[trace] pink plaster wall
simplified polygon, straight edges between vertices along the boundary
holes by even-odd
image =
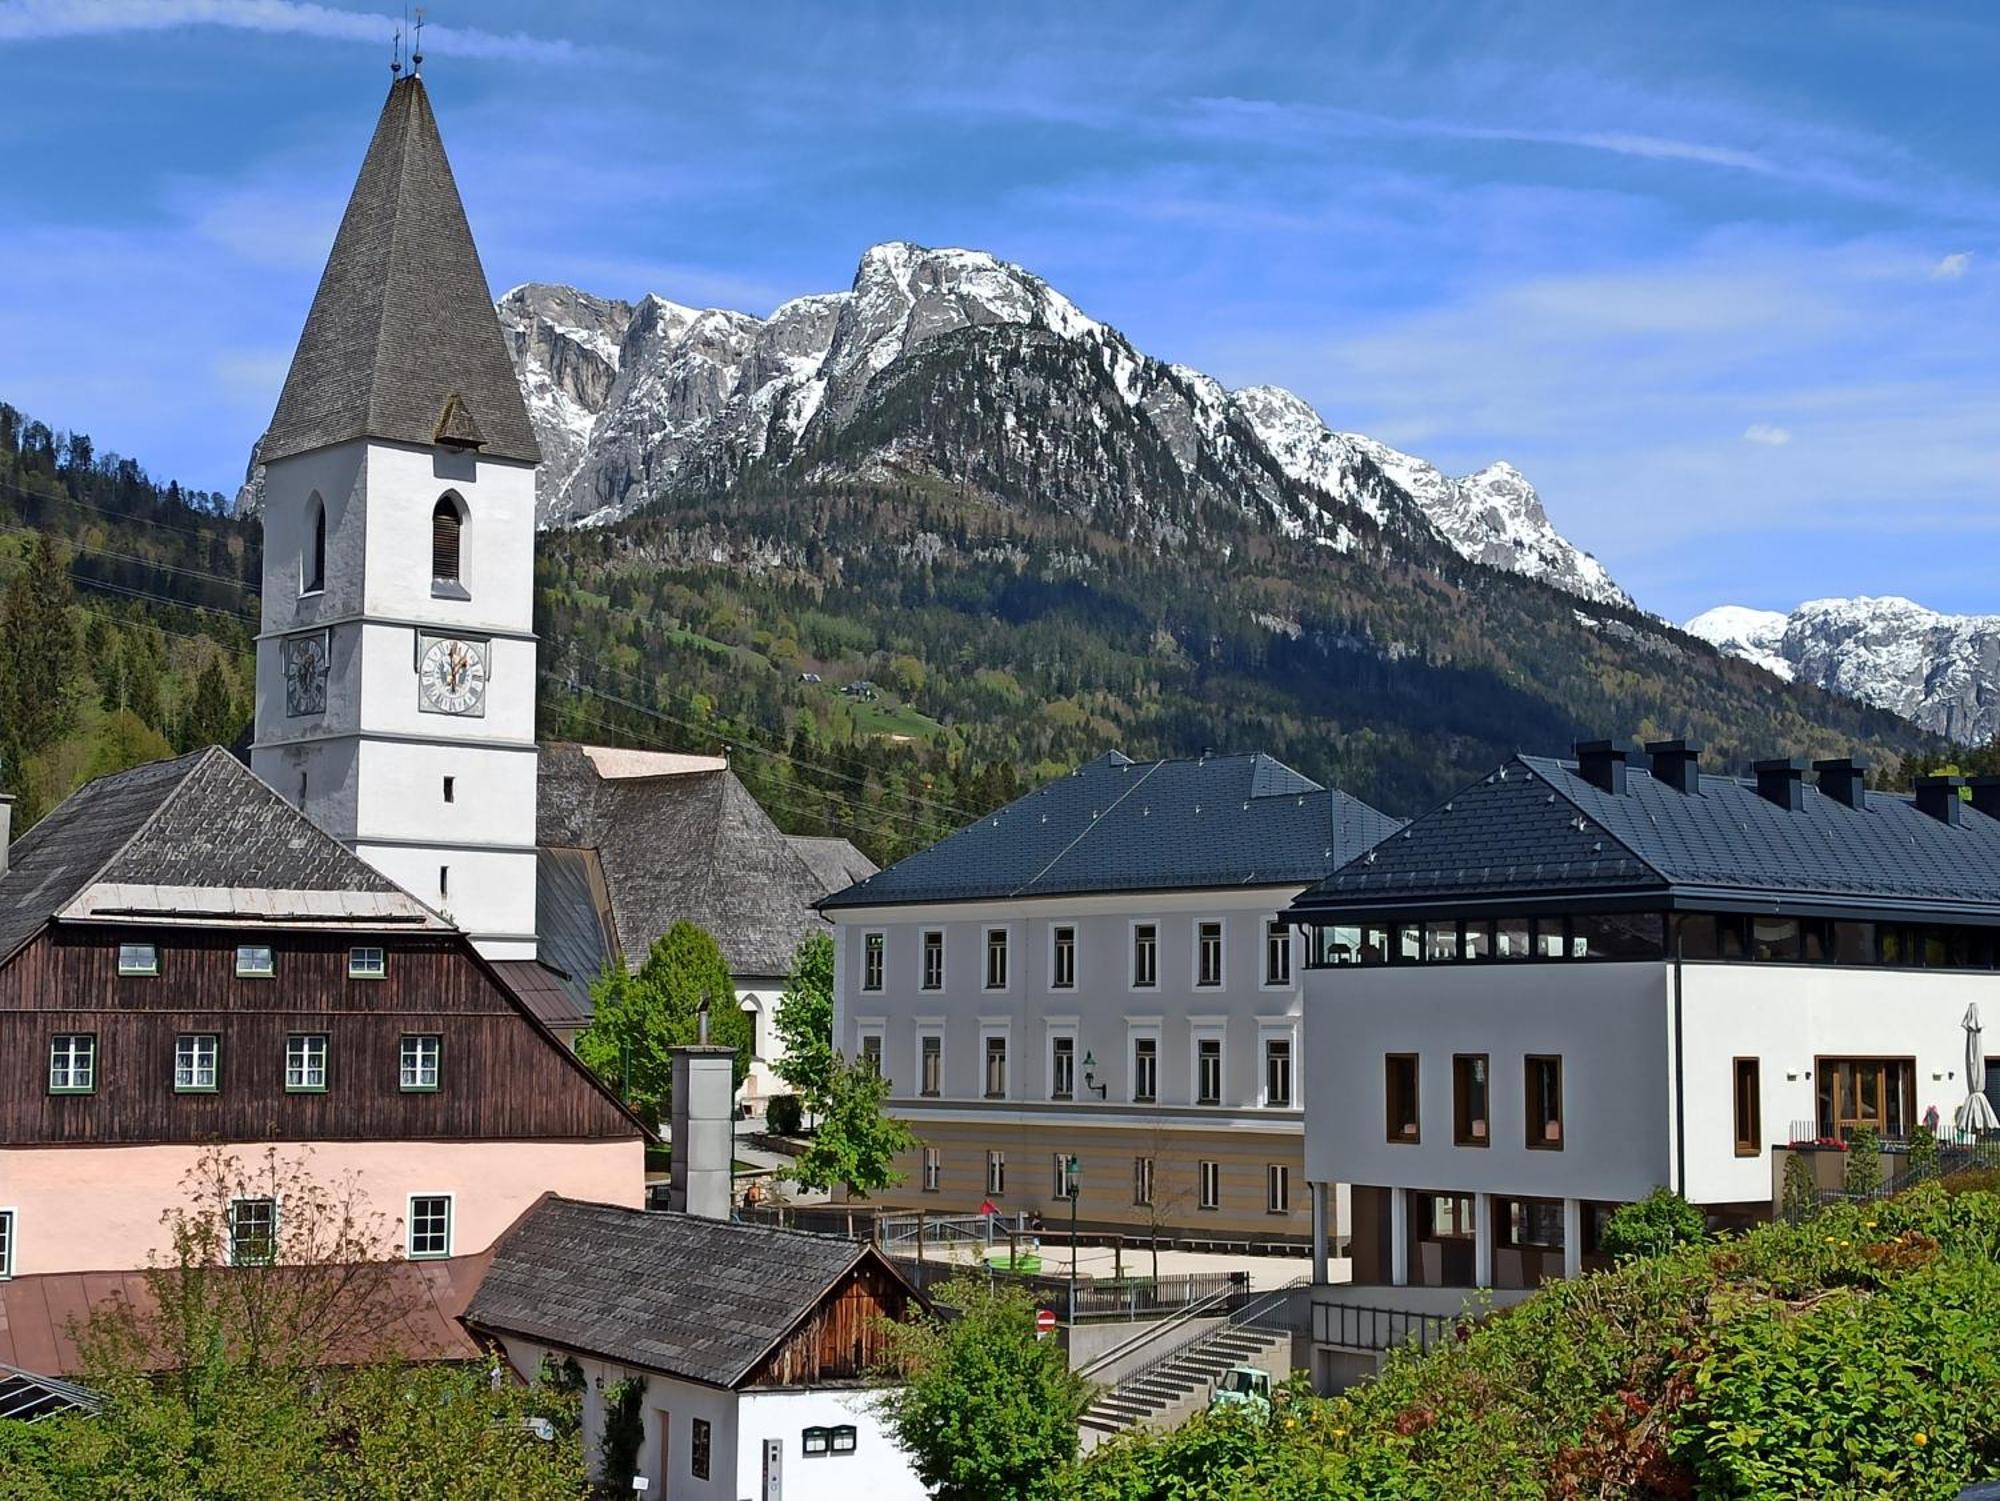
[[[644,1143],[636,1139],[580,1141],[436,1141],[323,1142],[310,1144],[309,1171],[322,1184],[333,1185],[352,1170],[369,1199],[369,1209],[401,1222],[411,1193],[453,1194],[453,1254],[482,1252],[543,1192],[636,1208],[644,1206]],[[161,1216],[188,1201],[181,1182],[205,1149],[190,1144],[118,1147],[0,1148],[0,1210],[15,1210],[14,1275],[142,1268],[151,1252],[166,1250]],[[300,1143],[253,1143],[229,1147],[248,1169],[261,1165],[266,1146],[276,1146],[284,1161],[296,1158]]]

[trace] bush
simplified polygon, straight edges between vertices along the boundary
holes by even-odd
[[[1942,1163],[1939,1143],[1935,1132],[1927,1125],[1919,1124],[1912,1133],[1908,1158],[1908,1171],[1911,1184],[1931,1181],[1940,1175]]]
[[[1808,1158],[1798,1150],[1788,1155],[1783,1175],[1781,1203],[1782,1218],[1786,1223],[1799,1224],[1810,1221],[1819,1211],[1821,1201],[1818,1185]]]
[[[1843,1192],[1854,1197],[1867,1197],[1880,1189],[1882,1180],[1881,1157],[1882,1143],[1879,1134],[1871,1128],[1861,1128],[1852,1138],[1843,1176]]]
[[[1662,1186],[1644,1199],[1621,1207],[1611,1215],[1602,1237],[1601,1249],[1616,1258],[1659,1255],[1681,1245],[1699,1242],[1706,1236],[1706,1222],[1703,1212],[1672,1191]]]
[[[803,1122],[803,1112],[800,1098],[792,1093],[770,1096],[766,1108],[766,1126],[771,1133],[782,1136],[793,1136],[801,1133]]]

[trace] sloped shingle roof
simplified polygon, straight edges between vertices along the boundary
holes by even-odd
[[[412,75],[393,83],[361,167],[259,455],[263,462],[364,436],[432,447],[442,437],[478,437],[482,455],[538,464],[540,456],[461,201],[423,84]]]
[[[0,959],[7,956],[91,886],[377,894],[415,918],[427,915],[421,905],[305,817],[220,747],[211,747],[95,780],[74,793],[12,845],[7,873],[0,877]]]
[[[466,1315],[478,1328],[508,1332],[716,1386],[733,1387],[858,1264],[875,1253],[867,1245],[842,1238],[550,1197],[539,1204],[497,1246],[490,1268]]]
[[[586,747],[552,743],[541,748],[537,842],[546,850],[593,851],[602,873],[610,932],[631,963],[642,961],[649,946],[678,920],[694,922],[715,937],[734,976],[783,976],[800,941],[822,926],[812,907],[829,889],[731,771],[721,769],[647,776],[600,776]],[[575,873],[555,871],[545,888],[568,904],[560,925],[584,933]]]
[[[1624,793],[1612,795],[1583,778],[1571,762],[1520,755],[1301,896],[1300,910],[1446,903],[1461,897],[1624,891],[1787,899],[1793,906],[1819,901],[1832,906],[1947,911],[2000,908],[2000,822],[1965,806],[1962,825],[1950,826],[1920,810],[1909,796],[1872,791],[1858,810],[1806,783],[1800,809],[1788,810],[1760,795],[1754,781],[1702,775],[1698,794],[1685,794],[1633,767]]]
[[[1075,893],[1275,885],[1315,881],[1400,827],[1400,822],[1345,793],[1323,787],[1263,754],[1137,762],[1113,751],[821,903],[822,909]]]

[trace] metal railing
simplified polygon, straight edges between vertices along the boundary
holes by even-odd
[[[1243,1291],[1249,1281],[1247,1272],[1200,1273],[1150,1278],[1129,1277],[1120,1279],[1080,1277],[1074,1284],[1066,1275],[1039,1273],[1019,1273],[990,1261],[922,1260],[884,1246],[884,1252],[912,1285],[925,1292],[955,1280],[981,1279],[1024,1291],[1064,1316],[1066,1322],[1145,1318],[1171,1314],[1216,1297],[1227,1298]]]
[[[1314,1342],[1367,1351],[1382,1351],[1413,1344],[1421,1353],[1454,1340],[1463,1321],[1459,1316],[1423,1313],[1407,1310],[1344,1304],[1316,1303],[1313,1308]]]
[[[1310,1278],[1299,1277],[1281,1287],[1250,1298],[1218,1324],[1203,1323],[1178,1340],[1171,1340],[1148,1361],[1122,1376],[1113,1386],[1099,1393],[1092,1405],[1128,1390],[1162,1371],[1168,1366],[1231,1333],[1264,1324],[1273,1312],[1288,1303],[1296,1291],[1309,1284]],[[1128,1356],[1138,1342],[1130,1341],[1078,1370],[1086,1379],[1092,1371],[1106,1368],[1113,1359]],[[1186,1320],[1190,1322],[1202,1315],[1190,1308]],[[1289,1331],[1290,1324],[1268,1326]]]

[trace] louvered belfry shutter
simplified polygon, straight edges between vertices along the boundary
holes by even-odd
[[[457,581],[460,573],[460,539],[462,524],[458,511],[449,498],[440,499],[434,510],[432,547],[434,580]]]

